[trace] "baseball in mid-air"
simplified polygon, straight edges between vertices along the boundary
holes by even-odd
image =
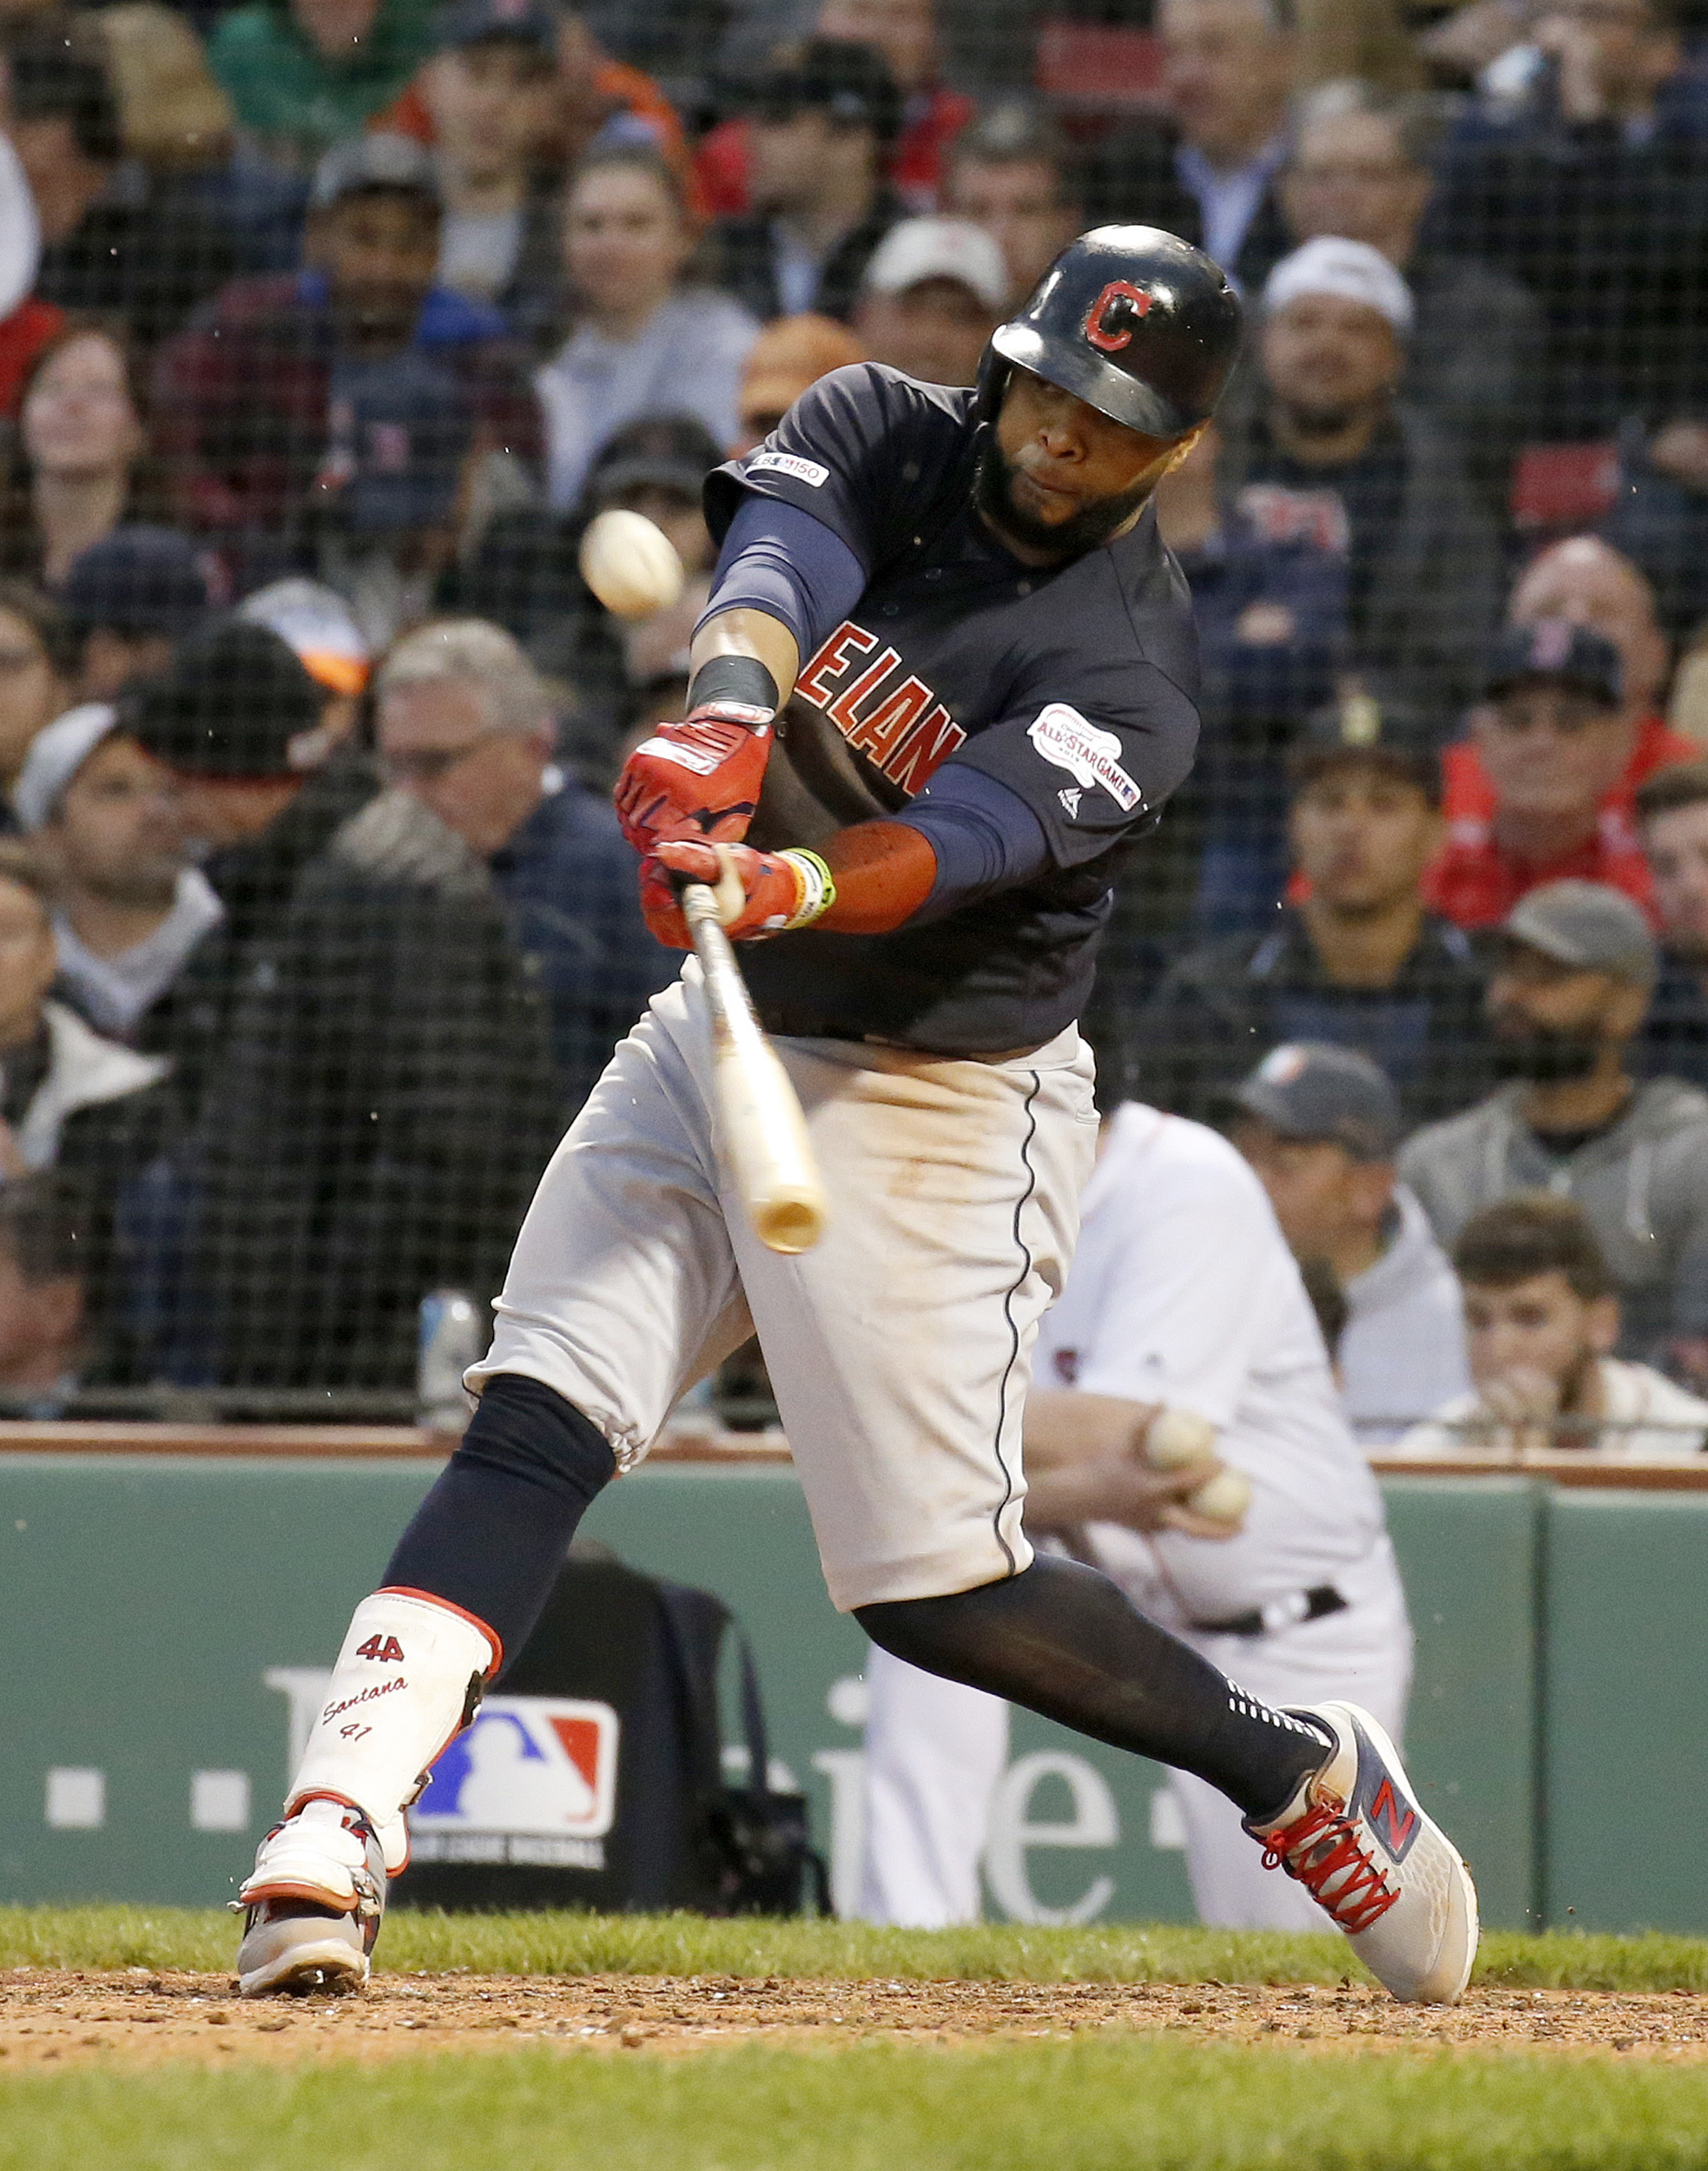
[[[685,580],[681,559],[669,539],[652,521],[632,511],[615,507],[597,516],[585,531],[579,553],[579,569],[588,586],[603,606],[620,618],[645,618],[676,602]]]
[[[1248,1479],[1239,1470],[1225,1465],[1186,1497],[1184,1505],[1197,1514],[1214,1521],[1236,1525],[1242,1522],[1252,1500],[1252,1488]]]
[[[1184,1409],[1165,1407],[1152,1419],[1145,1432],[1144,1442],[1145,1457],[1155,1469],[1173,1470],[1195,1462],[1214,1460],[1216,1446],[1216,1430],[1201,1415]]]

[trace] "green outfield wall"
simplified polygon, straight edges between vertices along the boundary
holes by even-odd
[[[293,1752],[351,1606],[371,1585],[438,1462],[10,1453],[0,1457],[0,1902],[110,1898],[194,1905],[227,1898],[277,1806]],[[1419,1640],[1408,1759],[1423,1798],[1473,1860],[1492,1924],[1708,1931],[1708,1892],[1675,1840],[1708,1789],[1708,1615],[1702,1600],[1708,1495],[1568,1492],[1516,1477],[1389,1479],[1383,1487]],[[716,1590],[748,1625],[761,1660],[776,1756],[812,1798],[816,1831],[846,1898],[857,1858],[865,1639],[824,1597],[801,1493],[788,1468],[658,1466],[611,1488],[585,1526],[632,1564]],[[992,1912],[1043,1921],[1191,1918],[1178,1835],[1160,1771],[1020,1714],[988,1860]]]

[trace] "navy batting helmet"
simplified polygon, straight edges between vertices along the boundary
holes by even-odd
[[[993,421],[1011,364],[1020,366],[1136,432],[1165,439],[1180,437],[1210,417],[1235,359],[1240,337],[1241,306],[1219,267],[1203,252],[1163,229],[1141,226],[1103,226],[1080,235],[1059,255],[1017,315],[994,331],[979,373],[980,413]]]

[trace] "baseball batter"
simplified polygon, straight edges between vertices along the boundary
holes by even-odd
[[[1139,1608],[1269,1701],[1289,1706],[1350,1695],[1395,1736],[1402,1727],[1410,1673],[1412,1635],[1377,1488],[1344,1417],[1301,1276],[1256,1175],[1229,1141],[1201,1125],[1132,1103],[1113,1111],[1083,1204],[1083,1232],[1065,1290],[1042,1323],[1025,1445],[1043,1474],[1027,1516],[1037,1529],[1065,1524],[1072,1550],[1102,1567]],[[1007,1762],[1007,1705],[874,1653],[871,1659],[862,1912],[873,1919],[928,1926],[979,1917],[978,1864],[990,1797]],[[1193,1897],[1204,1923],[1236,1928],[1310,1929],[1316,1911],[1305,1887],[1266,1875],[1229,1798],[1190,1774],[1176,1774]],[[1238,1527],[1197,1526],[1134,1471],[1150,1419],[1159,1408],[1190,1412],[1215,1429],[1217,1456],[1250,1481],[1251,1501]]]
[[[692,961],[626,1040],[549,1166],[518,1238],[467,1435],[354,1618],[285,1809],[247,1883],[240,1978],[247,1994],[365,1979],[388,1877],[406,1860],[406,1810],[432,1760],[531,1629],[587,1503],[646,1450],[683,1389],[756,1330],[807,1497],[830,1593],[886,1650],[1201,1777],[1236,1804],[1255,1844],[1311,1891],[1397,1996],[1455,1998],[1475,1950],[1475,1896],[1454,1850],[1422,1813],[1378,1723],[1345,1703],[1278,1712],[1244,1693],[1081,1563],[1033,1556],[1022,1528],[1021,1419],[1036,1324],[1065,1278],[1097,1132],[1089,1057],[1076,1032],[1118,864],[1187,772],[1195,740],[1195,642],[1184,580],[1158,539],[1150,496],[1206,423],[1236,349],[1238,304],[1207,257],[1154,228],[1107,228],[1080,237],[991,343],[976,391],[927,386],[876,366],[841,369],[808,391],[764,445],[708,479],[707,512],[722,547],[712,597],[694,643],[689,713],[635,751],[617,792],[655,933],[687,947],[673,877],[734,881],[754,997],[801,1099],[830,1198],[830,1232],[808,1254],[779,1257],[752,1237],[716,1153],[706,1008]]]

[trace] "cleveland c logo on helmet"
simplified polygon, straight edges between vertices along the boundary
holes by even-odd
[[[1091,345],[1105,353],[1118,353],[1130,345],[1138,324],[1151,308],[1155,297],[1125,280],[1114,280],[1106,284],[1087,310],[1082,327],[1083,334]]]

